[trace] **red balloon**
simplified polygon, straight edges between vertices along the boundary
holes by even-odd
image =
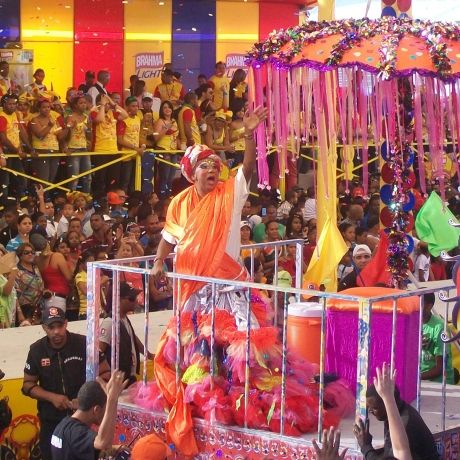
[[[395,0],[382,0],[383,2],[386,6],[390,6],[394,4],[397,1]]]
[[[388,163],[384,163],[384,164],[381,169],[381,176],[383,181],[388,184],[392,183],[394,178],[394,174],[393,171]]]
[[[406,224],[404,229],[405,233],[409,233],[413,230],[414,226],[414,218],[412,214],[408,214],[407,217],[407,224]]]
[[[381,210],[380,215],[380,219],[382,223],[385,227],[390,227],[393,223],[393,214],[387,206],[386,206]]]
[[[407,190],[412,189],[416,182],[416,178],[415,173],[411,170],[410,170],[406,180],[404,181],[402,185],[404,190]]]
[[[408,11],[411,7],[412,0],[398,0],[397,4],[400,11],[404,13]],[[385,0],[384,1],[385,5],[386,4]]]

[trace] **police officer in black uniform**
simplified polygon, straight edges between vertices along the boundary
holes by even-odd
[[[67,331],[67,321],[63,310],[56,307],[49,307],[44,310],[42,317],[43,328],[47,336],[31,344],[24,370],[24,379],[22,389],[23,394],[38,400],[38,417],[40,421],[40,430],[39,443],[43,460],[51,460],[50,442],[52,434],[58,423],[65,417],[73,412],[77,406],[77,395],[86,378],[86,337],[82,335],[73,333]],[[108,379],[111,375],[105,356],[100,356],[100,374],[102,378]]]

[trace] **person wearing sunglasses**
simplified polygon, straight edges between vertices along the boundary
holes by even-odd
[[[15,282],[18,304],[25,318],[31,324],[38,324],[40,319],[42,298],[44,287],[42,276],[35,262],[35,249],[30,243],[23,243],[18,248],[16,252],[19,259],[18,267],[18,273]]]
[[[137,336],[127,315],[133,311],[137,304],[137,297],[141,290],[133,288],[128,282],[121,281],[119,290],[120,298],[119,304],[120,312],[119,359],[119,364],[118,369],[123,372],[130,385],[137,381],[136,376],[140,371],[140,355],[144,350],[144,345]],[[110,365],[112,342],[112,318],[110,316],[102,320],[100,327],[99,346],[100,351],[106,355]],[[147,352],[146,359],[153,359],[153,353]]]

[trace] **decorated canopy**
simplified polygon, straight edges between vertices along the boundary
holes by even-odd
[[[323,284],[333,289],[337,264],[346,249],[336,249],[336,258],[321,256],[321,245],[337,244],[336,219],[336,169],[338,154],[344,171],[353,171],[353,164],[362,163],[364,189],[367,194],[369,149],[374,148],[381,159],[382,179],[381,198],[385,205],[382,212],[388,227],[389,245],[387,262],[394,287],[401,287],[406,279],[413,242],[408,234],[414,222],[411,212],[416,202],[416,188],[425,193],[427,180],[435,181],[444,199],[446,186],[451,177],[459,172],[457,151],[460,140],[460,27],[452,24],[386,17],[376,20],[363,19],[326,22],[309,22],[293,28],[274,32],[263,42],[255,44],[248,57],[250,68],[249,75],[252,103],[269,105],[270,113],[266,129],[260,128],[257,134],[259,179],[261,188],[270,186],[266,153],[273,144],[277,149],[281,186],[288,167],[288,152],[298,153],[302,145],[317,148],[318,171],[317,182],[319,249],[310,264],[306,277],[308,282]]]

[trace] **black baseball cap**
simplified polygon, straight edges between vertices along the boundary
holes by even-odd
[[[42,314],[42,323],[47,326],[55,322],[65,323],[66,319],[65,314],[63,310],[57,307],[52,306],[50,307],[45,308]]]
[[[119,289],[120,298],[122,298],[137,297],[137,296],[141,291],[140,289],[136,289],[126,282],[124,281],[120,283],[120,291]]]

